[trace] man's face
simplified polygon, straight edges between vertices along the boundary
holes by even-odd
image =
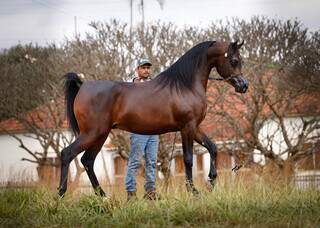
[[[138,77],[143,78],[148,78],[150,76],[151,72],[151,66],[149,65],[141,65],[143,66],[139,66],[136,70],[138,75]]]

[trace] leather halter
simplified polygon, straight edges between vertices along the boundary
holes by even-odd
[[[237,74],[239,75],[233,75],[226,78],[218,77],[220,78],[214,77],[210,77],[209,75],[208,80],[225,81],[228,81],[236,77],[241,76],[241,74]]]

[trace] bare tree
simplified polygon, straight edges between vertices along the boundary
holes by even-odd
[[[12,79],[6,81],[7,90],[3,90],[3,98],[0,102],[2,109],[6,116],[11,118],[18,122],[24,130],[23,136],[34,140],[40,144],[40,150],[35,150],[26,143],[19,134],[12,133],[6,129],[2,129],[18,141],[20,147],[26,151],[29,156],[21,158],[22,160],[38,164],[37,168],[39,180],[55,184],[54,179],[59,177],[60,157],[60,152],[62,148],[71,143],[73,136],[66,131],[62,85],[61,81],[61,75],[56,75],[57,70],[54,66],[57,59],[61,58],[61,52],[53,46],[46,48],[42,48],[29,46],[21,47],[18,46],[4,55],[8,59],[3,65],[3,72],[2,77]],[[83,170],[79,164],[78,159],[75,162],[77,172],[75,180],[77,182]],[[56,167],[55,173],[52,173],[50,167]],[[50,153],[55,154],[56,159],[52,159]],[[11,102],[7,103],[9,99]]]
[[[307,77],[302,79],[306,84],[301,84],[293,78],[303,77],[309,72],[303,71],[305,67],[298,67],[297,63],[303,64],[296,59],[301,51],[301,45],[308,45],[302,49],[307,52],[306,48],[317,44],[308,44],[316,37],[308,38],[306,29],[302,28],[298,22],[290,21],[284,23],[263,18],[253,18],[249,24],[236,19],[231,26],[239,29],[234,32],[234,36],[241,36],[246,42],[244,53],[245,58],[244,72],[250,83],[250,90],[248,94],[235,97],[229,86],[222,86],[217,83],[211,93],[216,99],[210,101],[212,105],[210,111],[212,115],[220,116],[220,120],[225,125],[223,133],[233,141],[241,151],[253,156],[262,158],[265,164],[274,163],[281,173],[290,176],[301,160],[314,153],[318,152],[320,123],[318,103],[315,98],[320,94],[311,91]],[[315,72],[311,75],[319,75],[319,68],[314,60],[309,60],[312,64],[308,65],[308,71]],[[314,50],[310,49],[307,58],[312,58]],[[291,58],[297,61],[288,62]],[[297,66],[299,70],[293,71]]]

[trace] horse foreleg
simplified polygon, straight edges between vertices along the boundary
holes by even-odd
[[[99,195],[100,196],[105,197],[106,195],[102,188],[101,187],[94,171],[94,162],[97,155],[101,149],[106,137],[102,137],[104,138],[98,141],[100,142],[95,143],[95,145],[87,150],[86,150],[81,159],[81,163],[82,163],[86,171],[93,188],[94,188],[95,194]]]
[[[183,152],[186,176],[186,186],[188,191],[193,193],[194,195],[198,195],[199,193],[199,191],[194,187],[192,174],[193,158],[193,139],[194,135],[193,132],[189,131],[189,130],[181,131],[182,140]]]
[[[215,181],[217,176],[216,163],[216,159],[217,149],[215,143],[214,143],[208,138],[206,134],[205,134],[200,130],[198,129],[196,132],[195,137],[195,141],[206,148],[208,151],[210,155],[210,169],[208,177],[209,177],[208,180],[211,185],[211,190],[215,185]]]

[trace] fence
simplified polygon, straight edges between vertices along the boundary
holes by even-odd
[[[299,172],[295,175],[294,180],[295,186],[300,189],[310,189],[308,188],[319,189],[320,191],[320,171],[306,171],[304,172]]]

